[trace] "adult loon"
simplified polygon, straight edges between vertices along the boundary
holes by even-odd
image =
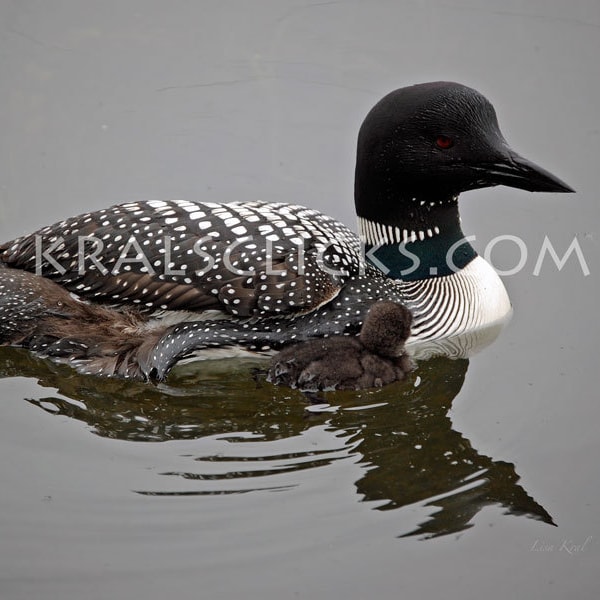
[[[413,367],[413,363],[405,351],[404,344],[409,336],[412,314],[404,305],[383,300],[371,305],[358,336],[334,336],[327,338],[316,338],[288,346],[281,351],[272,359],[267,378],[270,382],[310,392],[338,389],[360,389],[383,386],[402,379]]]
[[[0,343],[27,347],[72,364],[81,371],[161,381],[177,361],[208,353],[214,356],[230,355],[236,349],[262,353],[316,337],[358,334],[369,307],[380,298],[407,305],[413,315],[411,341],[434,340],[475,330],[494,323],[510,312],[510,301],[499,277],[466,240],[459,223],[458,196],[461,191],[500,185],[541,192],[573,192],[571,188],[550,173],[516,154],[501,135],[493,105],[477,91],[453,82],[433,82],[402,88],[387,94],[368,114],[359,131],[355,177],[355,200],[359,235],[317,210],[289,204],[254,202],[213,203],[176,200],[133,202],[73,217],[0,246]]]

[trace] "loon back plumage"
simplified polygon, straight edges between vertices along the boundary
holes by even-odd
[[[511,151],[500,132],[493,107],[481,94],[458,83],[438,82],[398,89],[382,99],[368,114],[359,133],[356,169],[355,200],[360,236],[321,212],[300,206],[257,202],[211,203],[160,200],[129,203],[68,219],[0,246],[0,275],[0,314],[9,320],[0,329],[0,343],[25,346],[73,362],[81,369],[134,377],[162,379],[176,361],[218,348],[242,347],[253,352],[265,352],[315,337],[358,334],[369,306],[381,299],[403,303],[413,312],[412,340],[430,340],[465,332],[493,323],[511,309],[502,281],[465,240],[460,225],[457,197],[460,191],[503,184],[533,191],[572,191],[565,183]],[[57,298],[68,310],[57,315],[54,305],[35,295]],[[19,275],[24,296],[8,274],[27,270],[36,275]],[[79,319],[79,333],[74,334],[69,319]]]
[[[83,297],[113,305],[136,305],[147,312],[159,310],[201,310],[218,309],[239,317],[262,317],[285,314],[294,315],[314,308],[331,300],[341,289],[343,273],[357,275],[360,265],[360,246],[355,234],[339,223],[318,211],[299,206],[258,202],[241,202],[222,204],[176,200],[133,202],[67,219],[0,247],[2,259],[8,266],[33,270],[58,282],[67,289]]]

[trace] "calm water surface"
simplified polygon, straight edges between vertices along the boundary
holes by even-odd
[[[518,151],[556,173],[578,190],[575,196],[532,194],[503,188],[465,194],[461,200],[464,228],[499,269],[518,271],[504,278],[516,311],[497,341],[469,359],[424,359],[406,380],[378,391],[328,393],[317,402],[265,383],[260,361],[218,361],[179,369],[160,387],[87,377],[13,349],[0,349],[0,591],[1,599],[210,598],[435,598],[598,598],[600,545],[597,376],[599,229],[597,148],[598,138],[600,7],[596,1],[514,2],[335,2],[310,4],[299,2],[79,2],[64,0],[54,3],[0,2],[0,85],[3,96],[0,185],[0,239],[5,240],[74,214],[133,199],[166,198],[289,201],[317,207],[351,225],[355,136],[366,111],[388,90],[419,81],[449,79],[475,86],[495,103],[505,136]],[[576,238],[583,258],[572,255],[560,269],[548,258],[535,269],[546,236],[561,256]]]

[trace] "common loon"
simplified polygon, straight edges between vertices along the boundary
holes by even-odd
[[[176,362],[185,359],[230,355],[237,349],[263,354],[316,337],[358,334],[369,307],[381,298],[406,305],[413,314],[411,342],[441,339],[486,327],[505,317],[512,309],[505,288],[493,268],[474,251],[461,230],[457,198],[461,191],[500,185],[541,192],[573,192],[571,188],[550,173],[516,154],[501,135],[493,105],[477,91],[454,82],[433,82],[402,88],[387,94],[368,114],[359,130],[355,179],[355,201],[359,235],[318,210],[288,204],[256,202],[209,203],[180,200],[133,202],[73,217],[0,246],[0,343],[26,347],[72,364],[80,371],[161,381]],[[40,300],[40,287],[48,295]]]
[[[272,359],[267,378],[270,382],[306,391],[342,389],[361,389],[382,386],[403,379],[406,373],[412,369],[412,362],[404,350],[404,344],[409,336],[412,314],[404,305],[383,300],[371,305],[358,336],[334,336],[327,338],[316,338],[288,346],[282,350]]]

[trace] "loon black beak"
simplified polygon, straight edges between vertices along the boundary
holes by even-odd
[[[477,168],[485,171],[485,176],[491,185],[504,185],[532,192],[546,192],[571,193],[575,190],[558,178],[543,168],[517,154],[511,150],[507,150],[503,157],[497,162]]]

